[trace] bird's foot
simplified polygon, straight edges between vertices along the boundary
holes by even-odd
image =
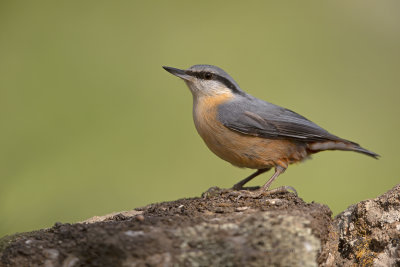
[[[242,187],[244,186],[242,186],[235,185],[230,189],[238,191],[246,190],[249,191],[255,191],[261,188],[259,187],[261,186]]]
[[[259,198],[268,196],[273,194],[286,193],[290,192],[289,190],[293,191],[293,193],[297,196],[298,196],[297,192],[293,187],[289,186],[284,186],[269,190],[264,190],[261,188],[251,191],[245,190],[235,191],[229,192],[228,196],[232,196],[237,197],[237,201],[238,200],[242,198]]]
[[[297,198],[298,194],[295,188],[291,186],[282,186],[271,190],[266,191],[267,195],[273,194],[276,193],[290,193],[290,191],[294,191],[293,192]]]

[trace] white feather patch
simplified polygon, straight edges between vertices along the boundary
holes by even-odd
[[[316,151],[323,150],[346,150],[351,148],[352,147],[348,144],[340,142],[329,141],[327,142],[323,142],[313,143],[309,145],[309,148],[312,150],[318,150]]]

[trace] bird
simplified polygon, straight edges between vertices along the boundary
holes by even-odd
[[[193,120],[198,133],[204,141],[208,148],[219,157],[237,167],[255,169],[256,171],[249,176],[235,184],[232,189],[236,191],[245,190],[244,185],[254,178],[274,168],[275,172],[269,180],[261,187],[259,187],[250,194],[255,197],[270,191],[269,187],[275,179],[287,169],[290,164],[301,162],[318,152],[329,150],[354,151],[377,159],[379,155],[362,147],[357,143],[344,139],[332,134],[306,118],[290,110],[257,98],[243,91],[231,76],[219,67],[211,65],[194,65],[187,69],[179,69],[171,67],[163,66],[166,71],[182,79],[190,89],[193,97]]]

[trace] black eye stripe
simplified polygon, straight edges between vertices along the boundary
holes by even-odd
[[[204,75],[204,78],[208,80],[212,79],[213,78],[213,74],[208,72],[207,71]]]
[[[232,90],[233,93],[237,93],[238,94],[243,95],[243,91],[242,91],[238,88],[228,79],[224,77],[217,74],[205,71],[195,72],[196,71],[191,71],[187,70],[189,71],[185,71],[185,73],[191,76],[193,76],[199,79],[206,80],[213,80],[221,82],[223,84],[231,90]],[[210,73],[211,75],[211,77],[205,77],[209,75]]]
[[[214,76],[216,75],[209,72],[205,72],[205,71],[200,72],[186,71],[186,74],[193,76],[199,79],[205,79],[205,76],[211,74],[213,76]],[[211,78],[213,78],[212,76]]]

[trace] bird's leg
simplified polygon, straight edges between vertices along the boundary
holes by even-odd
[[[292,190],[295,194],[296,196],[298,195],[296,190],[293,187],[289,186],[283,186],[270,190],[268,190],[273,181],[281,174],[285,172],[286,168],[283,167],[278,165],[276,168],[274,175],[258,190],[259,195],[269,195],[275,193],[279,193],[288,192],[288,190]]]
[[[258,169],[257,171],[246,178],[235,184],[232,188],[234,190],[243,190],[246,188],[242,187],[248,182],[259,175],[265,172],[266,172],[272,168],[266,168],[264,169]],[[255,187],[255,189],[258,189],[260,187]],[[251,189],[252,189],[252,187],[248,188]]]
[[[294,191],[297,196],[297,193],[295,189],[289,186],[285,186],[277,188],[272,190],[268,190],[272,182],[281,174],[287,169],[283,167],[278,165],[277,164],[274,175],[262,186],[262,187],[255,191],[241,191],[236,193],[232,192],[231,195],[237,195],[239,200],[242,197],[246,197],[257,198],[261,196],[262,195],[264,196],[269,195],[274,193],[287,192],[289,188],[290,189]],[[247,177],[245,180],[248,179]]]
[[[281,166],[277,165],[275,171],[274,175],[261,187],[259,191],[261,192],[265,192],[268,191],[269,188],[273,181],[281,174],[287,169]]]

